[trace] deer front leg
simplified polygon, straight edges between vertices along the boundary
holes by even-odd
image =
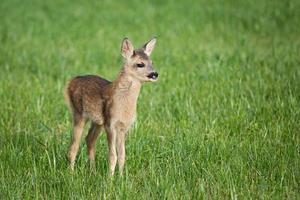
[[[123,175],[123,171],[125,163],[125,140],[126,132],[124,131],[120,131],[117,136],[116,140],[117,144],[118,163],[119,171],[121,176]]]
[[[116,144],[116,139],[117,133],[115,129],[113,128],[107,128],[106,132],[107,132],[108,143],[109,151],[109,156],[108,154],[109,160],[109,170],[110,176],[113,176],[114,174],[117,161]]]

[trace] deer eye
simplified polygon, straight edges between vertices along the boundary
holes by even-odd
[[[138,62],[137,67],[141,68],[145,66],[145,64],[143,63],[139,63]]]

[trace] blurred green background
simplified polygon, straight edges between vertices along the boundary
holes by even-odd
[[[0,183],[0,199],[7,199],[113,199],[299,199],[299,183],[300,77],[300,1],[235,0],[187,1],[79,1],[2,0],[0,4]],[[139,97],[137,122],[129,134],[126,145],[127,153],[126,174],[124,178],[117,176],[111,181],[107,176],[107,146],[104,134],[97,142],[96,173],[89,171],[84,140],[81,146],[75,172],[71,173],[68,168],[67,153],[70,140],[71,119],[62,95],[65,83],[73,76],[85,74],[98,74],[113,81],[121,67],[120,45],[123,37],[129,37],[135,46],[139,47],[155,35],[159,38],[152,56],[155,67],[160,73],[159,81],[154,84],[145,84]]]

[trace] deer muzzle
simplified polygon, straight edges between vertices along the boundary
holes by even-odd
[[[152,72],[147,76],[149,79],[156,80],[158,77],[158,73],[156,72]]]

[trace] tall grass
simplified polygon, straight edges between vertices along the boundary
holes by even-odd
[[[0,199],[150,199],[299,199],[299,175],[299,149],[300,109],[300,27],[300,3],[296,1],[249,1],[162,1],[44,1],[32,0],[28,1],[2,0],[0,4],[0,185]],[[112,180],[108,179],[107,150],[105,134],[97,142],[96,173],[89,171],[84,140],[81,146],[74,173],[68,170],[67,153],[71,135],[71,120],[62,95],[64,84],[73,76],[81,74],[98,74],[113,80],[121,67],[120,44],[124,36],[129,37],[137,47],[141,45],[153,36],[158,36],[158,44],[153,53],[154,66],[160,73],[160,80],[154,84],[147,84],[143,87],[138,104],[138,119],[127,138],[126,148],[127,152],[126,172],[123,178],[117,176]]]

